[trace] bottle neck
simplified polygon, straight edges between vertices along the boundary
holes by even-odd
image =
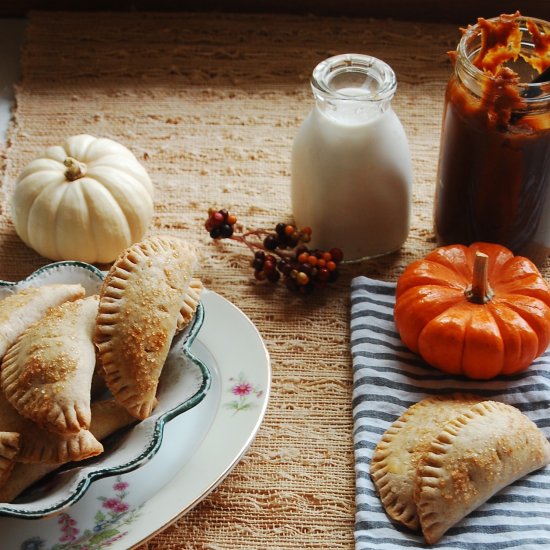
[[[395,93],[397,84],[394,72],[389,65],[374,57],[358,54],[345,54],[332,57],[318,64],[314,70],[311,80],[311,85],[317,107],[324,115],[337,121],[349,124],[360,124],[377,118],[390,108],[392,99]]]

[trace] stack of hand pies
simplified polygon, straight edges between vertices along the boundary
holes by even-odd
[[[527,474],[550,463],[550,443],[533,422],[516,408],[500,402],[485,400],[480,396],[457,394],[427,398],[412,406],[385,432],[375,450],[371,465],[371,476],[387,513],[392,519],[414,530],[420,528],[428,544],[436,543],[446,531],[504,487]]]
[[[114,262],[103,283],[99,295],[85,296],[85,289],[80,284],[56,284],[24,289],[0,301],[0,355],[2,359],[0,377],[0,502],[10,502],[33,482],[67,462],[84,460],[104,452],[101,440],[121,428],[150,416],[156,404],[156,393],[160,375],[174,335],[191,321],[199,301],[202,285],[193,275],[198,263],[196,251],[189,243],[170,236],[156,236],[132,245]],[[108,398],[95,398],[106,394],[105,387],[111,392]]]

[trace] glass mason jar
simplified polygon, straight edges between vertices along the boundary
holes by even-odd
[[[439,245],[484,241],[501,244],[539,264],[543,262],[550,252],[550,84],[548,75],[540,74],[521,58],[507,66],[519,76],[516,80],[482,71],[473,62],[482,46],[483,31],[479,23],[468,28],[458,44],[454,71],[446,90],[434,210],[434,228]],[[516,14],[487,20],[483,25],[508,25],[514,17],[522,33],[521,54],[537,57],[533,35],[529,32],[528,19]],[[549,22],[530,18],[531,23],[543,34],[550,35]],[[543,64],[544,54],[539,55]]]
[[[311,227],[312,239],[309,247],[327,250],[336,246],[343,251],[344,260],[357,260],[379,256],[399,249],[408,236],[411,203],[412,173],[408,142],[402,125],[390,104],[396,90],[396,77],[390,66],[378,59],[366,55],[346,54],[332,57],[322,62],[314,69],[311,81],[315,105],[298,130],[293,146],[291,168],[291,196],[294,219],[298,227]]]

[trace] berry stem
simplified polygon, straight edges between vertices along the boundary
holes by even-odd
[[[245,245],[254,255],[251,265],[256,279],[260,281],[267,280],[272,283],[277,283],[281,278],[289,290],[307,295],[317,289],[321,290],[338,278],[337,265],[342,261],[343,255],[341,249],[335,248],[328,251],[318,250],[311,250],[306,246],[311,237],[311,228],[305,228],[298,230],[294,225],[282,222],[278,223],[272,232],[262,228],[244,232],[236,229],[237,217],[224,209],[217,210],[211,207],[208,212],[208,218],[205,222],[205,227],[213,240],[231,240]]]
[[[250,242],[247,238],[249,235],[249,233],[245,234],[239,235],[233,235],[227,239],[225,240],[231,240],[242,243],[243,244],[247,246],[250,250],[254,252],[255,250],[262,249],[263,251],[263,247],[261,243]]]
[[[232,234],[234,235],[224,240],[232,240],[244,244],[253,252],[257,250],[266,250],[262,241],[262,238],[273,233],[267,230],[260,229],[260,230],[249,231],[238,235]],[[284,259],[292,258],[294,254],[293,251],[276,249],[269,251],[272,254]],[[258,242],[250,240],[250,237],[257,237]]]

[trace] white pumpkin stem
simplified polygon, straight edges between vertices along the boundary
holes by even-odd
[[[70,181],[74,181],[85,176],[87,171],[87,165],[71,157],[67,157],[64,161],[64,165],[68,168],[65,173],[65,177]]]
[[[465,294],[468,300],[474,303],[483,304],[491,300],[493,296],[493,292],[489,284],[488,277],[488,256],[477,250],[474,262],[472,283],[471,286],[466,289]]]

